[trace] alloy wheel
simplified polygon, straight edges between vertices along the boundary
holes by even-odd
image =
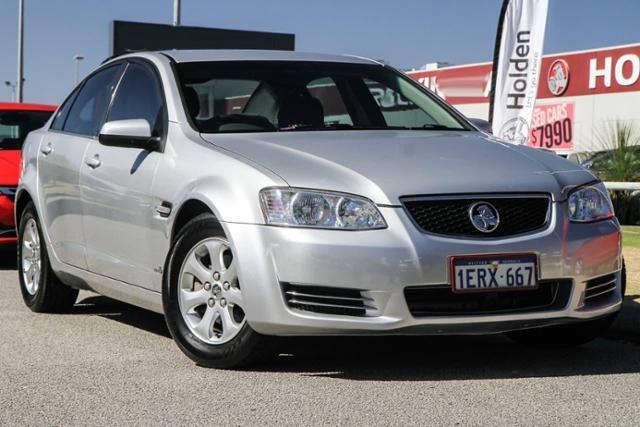
[[[34,218],[30,218],[25,225],[22,238],[21,259],[22,273],[26,290],[31,295],[35,295],[38,291],[40,279],[40,273],[42,267],[40,241],[37,223]]]
[[[210,238],[197,243],[187,255],[181,267],[178,294],[178,301],[181,314],[190,331],[199,339],[208,344],[222,344],[231,340],[239,333],[246,322],[246,317],[243,308],[243,300],[237,273],[236,264],[229,244],[226,240],[219,238]]]

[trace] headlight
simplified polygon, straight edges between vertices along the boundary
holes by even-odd
[[[576,222],[590,222],[613,217],[614,213],[610,199],[606,190],[603,184],[597,184],[597,185],[578,188],[570,193],[568,201],[569,215],[570,220]]]
[[[386,224],[381,214],[372,202],[364,198],[345,194],[308,190],[284,189],[271,188],[260,191],[261,203],[267,224],[284,226],[350,230],[360,230],[386,228]]]

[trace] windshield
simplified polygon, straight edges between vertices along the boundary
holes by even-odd
[[[43,126],[49,118],[53,112],[31,111],[12,111],[0,111],[0,150],[21,150],[25,139],[28,133]]]
[[[371,129],[448,130],[470,130],[439,102],[419,88],[409,78],[381,65],[307,62],[234,61],[230,62],[194,62],[177,64],[177,71],[186,107],[196,128],[204,133],[256,132]]]

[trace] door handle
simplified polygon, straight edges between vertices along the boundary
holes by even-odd
[[[47,145],[41,148],[41,153],[45,156],[47,156],[53,152],[53,148],[51,143],[48,143]]]
[[[94,169],[98,168],[101,164],[101,162],[98,155],[96,155],[91,158],[86,160],[85,162],[90,168]]]

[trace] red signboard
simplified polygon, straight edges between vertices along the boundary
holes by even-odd
[[[636,91],[640,91],[640,44],[588,51],[544,56],[542,63],[544,81],[539,82],[538,99],[556,98],[560,96],[575,96]],[[473,65],[448,67],[430,71],[414,71],[407,73],[453,104],[487,103],[490,88],[491,62]]]
[[[564,150],[573,148],[574,120],[574,103],[557,103],[559,104],[539,105],[536,106],[533,113],[528,145],[532,147],[556,150]]]

